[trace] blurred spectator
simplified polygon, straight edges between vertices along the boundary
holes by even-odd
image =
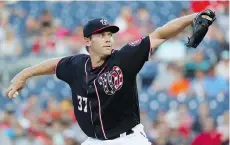
[[[9,31],[7,31],[6,34],[6,39],[1,42],[0,47],[0,55],[3,56],[12,56],[10,57],[19,56],[21,54],[22,50],[21,45],[19,41],[16,37],[14,32],[11,30]]]
[[[151,133],[151,134],[153,145],[172,145],[172,144],[169,139],[169,129],[167,125],[167,123],[165,119],[165,113],[163,112],[159,112],[159,113],[153,125],[153,127]]]
[[[191,131],[193,120],[193,119],[190,114],[189,114],[187,105],[185,104],[181,104],[179,107],[178,111],[179,123],[179,127],[178,129],[180,137],[181,135],[184,139],[188,140],[191,136]],[[187,143],[189,143],[188,141]]]
[[[207,8],[208,8],[209,4],[210,6],[210,1],[190,1],[190,9],[194,12],[199,12]]]
[[[1,128],[6,129],[10,128],[11,126],[11,122],[9,121],[13,120],[13,119],[15,115],[15,111],[12,104],[7,104],[5,108],[2,121],[0,123],[1,123],[0,126]]]
[[[205,38],[202,43],[206,43],[207,44],[203,47],[209,47],[207,48],[203,48],[206,49],[210,49],[214,50],[214,51],[218,58],[219,58],[220,54],[220,52],[224,49],[225,45],[226,47],[225,40],[223,32],[222,34],[220,28],[215,24],[213,24],[211,28],[210,26],[209,29],[205,37]]]
[[[5,38],[5,34],[6,36],[4,28],[0,25],[0,42],[4,40]],[[1,19],[0,21],[1,23]]]
[[[53,53],[52,51],[51,55],[58,56],[65,56],[72,53],[71,50],[71,35],[72,35],[70,30],[67,27],[63,26],[63,22],[59,19],[55,19],[53,23],[52,29],[53,29],[54,36],[53,40],[54,39]]]
[[[129,26],[128,27],[128,22],[132,20],[133,19],[132,16],[132,9],[130,7],[126,6],[125,6],[121,8],[119,16],[116,18],[114,24],[120,28],[119,34],[120,33],[121,33],[127,30]]]
[[[156,77],[153,82],[152,89],[155,93],[155,91],[168,90],[174,81],[176,81],[176,75],[175,77],[176,71],[176,69],[175,64],[171,63],[165,64],[167,63],[161,63],[159,64],[158,65],[157,73]]]
[[[164,117],[165,117],[165,121],[166,121],[169,128],[174,129],[177,131],[178,134],[179,120],[178,110],[176,110],[177,106],[176,108],[170,109],[167,111]]]
[[[11,138],[13,142],[13,144],[22,145],[29,145],[30,143],[27,137],[26,132],[26,131],[23,127],[18,120],[12,120],[12,128],[14,132],[14,136]]]
[[[13,144],[12,143],[12,141],[11,141],[15,134],[15,133],[12,127],[14,126],[13,121],[15,121],[16,120],[14,107],[13,106],[12,104],[7,104],[5,108],[5,111],[3,115],[3,120],[0,121],[0,135],[1,133],[0,137],[4,143],[9,143],[9,145]]]
[[[120,29],[118,34],[116,34],[116,38],[115,49],[119,48],[125,44],[130,42],[133,41],[140,39],[143,35],[141,33],[140,29],[135,23],[132,10],[130,7],[126,6],[125,6],[121,8],[120,14],[115,20],[115,25],[117,25]]]
[[[209,107],[207,103],[203,103],[199,105],[197,117],[196,115],[195,120],[193,124],[192,130],[196,133],[200,133],[204,130],[202,130],[205,123],[206,123],[206,119],[210,117],[210,112]]]
[[[51,124],[45,124],[45,123],[40,121],[35,118],[31,121],[31,125],[29,129],[28,130],[28,134],[32,135],[33,140],[32,141],[33,144],[38,145],[42,145],[51,144],[52,142],[51,136],[49,135],[47,131],[49,131],[48,126]]]
[[[140,79],[140,83],[142,91],[144,91],[150,87],[154,80],[157,74],[160,74],[156,71],[159,71],[157,70],[158,68],[158,64],[156,64],[156,62],[149,60],[151,61],[146,62],[143,67],[139,73]],[[157,89],[155,87],[155,85],[153,89]]]
[[[192,80],[190,87],[190,95],[196,96],[199,97],[205,97],[204,83],[205,79],[205,72],[203,68],[197,68],[197,70],[195,72],[195,76]]]
[[[4,1],[1,1],[0,4],[0,9],[1,9],[0,14],[0,18],[1,22],[3,20],[8,20],[10,15],[10,11],[6,6]]]
[[[210,66],[211,65],[209,61],[205,59],[204,52],[202,51],[197,51],[195,52],[191,54],[190,53],[190,57],[188,57],[185,63],[185,64],[184,68],[185,66],[186,75],[187,77],[192,78],[194,77],[194,74],[196,70],[207,70]]]
[[[51,11],[45,10],[44,10],[41,15],[40,18],[40,22],[42,30],[43,29],[49,29],[52,33],[53,25],[54,27],[53,17],[51,13],[49,12]]]
[[[217,127],[217,131],[221,134],[221,138],[223,145],[229,145],[229,111],[226,111],[223,116],[223,122]]]
[[[50,30],[48,29],[50,28],[46,28],[44,29],[43,29],[41,37],[40,37],[37,39],[36,39],[35,43],[34,43],[32,48],[34,53],[36,54],[49,55],[55,54],[55,40],[54,35],[52,35]]]
[[[5,7],[5,2],[1,1],[0,4],[0,10],[1,8],[0,15],[0,42],[4,40],[6,36],[6,32],[5,31],[7,30],[5,30],[8,26],[9,22],[8,24],[10,14],[9,10]]]
[[[46,110],[46,116],[49,116],[51,120],[52,118],[55,119],[56,119],[60,118],[61,114],[60,109],[61,109],[58,105],[58,104],[57,100],[56,100],[52,98],[53,99],[49,99],[48,102]]]
[[[21,108],[21,109],[23,113],[23,115],[27,115],[27,114],[29,115],[34,113],[39,114],[41,110],[40,108],[41,108],[40,104],[39,103],[38,96],[33,95],[31,96],[30,96],[26,102],[22,103]]]
[[[6,6],[4,1],[1,1],[0,4],[0,10],[1,8],[0,15],[0,56],[8,56],[6,57],[14,56],[12,57],[20,55],[22,50],[21,51],[21,46],[19,41],[16,37],[12,26],[9,22],[9,21],[11,14],[14,14],[13,11],[12,11],[7,7]]]
[[[214,1],[208,0],[206,1],[190,1],[190,7],[193,12],[199,12],[205,9],[209,9],[208,8],[210,9],[217,10],[218,6],[226,2],[224,1]]]
[[[26,21],[26,36],[29,38],[36,36],[38,36],[40,33],[40,27],[39,22],[35,17],[29,16]]]
[[[169,89],[169,93],[171,96],[186,95],[187,95],[189,91],[190,83],[188,79],[184,77],[184,73],[182,68],[178,67],[176,70],[175,74],[176,78],[174,82],[171,85]]]
[[[9,20],[10,16],[24,17],[25,13],[24,10],[16,7],[17,8],[11,8],[13,7],[9,8],[6,4],[8,2],[4,1],[0,1],[0,10],[1,8],[0,14],[0,18],[1,24],[4,28],[7,24],[8,25]]]
[[[189,113],[188,110],[187,105],[183,104],[181,104],[178,109],[179,110],[173,109],[168,111],[165,117],[166,121],[167,119],[167,124],[169,128],[170,132],[170,141],[174,144],[189,144],[192,136],[191,128],[192,128],[193,119]]]
[[[214,120],[211,118],[206,118],[205,123],[203,124],[204,129],[202,133],[201,133],[193,140],[192,145],[221,145],[221,135],[216,131],[215,126]]]
[[[52,132],[53,136],[52,134],[53,138],[52,136],[52,141],[54,145],[65,145],[64,138],[62,134],[62,128],[60,120],[54,120],[53,122],[52,120],[53,134]]]
[[[76,122],[76,119],[74,113],[74,109],[72,103],[72,101],[70,100],[63,100],[62,102],[61,100],[60,107],[61,110],[60,110],[62,114],[66,114],[62,117],[67,117],[69,119],[73,122]]]
[[[224,78],[220,76],[218,76],[215,74],[214,67],[210,67],[208,71],[208,75],[205,79],[204,84],[204,89],[207,96],[209,96],[216,97],[217,95],[222,93],[223,94],[227,93],[228,89],[228,84],[226,80],[224,80]]]
[[[0,127],[0,139],[2,144],[7,145],[12,145],[11,141],[10,140],[5,133],[4,130],[3,131]]]
[[[224,50],[226,51],[221,52],[221,59],[218,63],[215,68],[215,72],[217,76],[221,76],[222,77],[227,81],[229,81],[229,51]]]
[[[41,36],[36,39],[35,42],[32,47],[34,53],[37,54],[43,54],[50,55],[55,54],[55,39],[54,34],[55,28],[53,20],[53,16],[52,15],[48,10],[44,10],[41,15],[40,18],[40,20]]]
[[[74,133],[75,135],[75,132],[71,132],[64,134],[65,144],[66,145],[80,145],[80,143],[76,141],[75,137]]]
[[[152,24],[150,15],[147,9],[143,7],[142,7],[138,9],[137,15],[135,21],[135,22],[140,29],[141,32],[143,36],[150,34],[154,29],[154,25]]]
[[[152,127],[152,123],[149,118],[148,114],[146,110],[140,110],[140,116],[141,124],[143,124],[145,132],[148,132],[150,130],[148,129]]]
[[[31,50],[33,45],[41,34],[40,30],[40,26],[39,22],[35,17],[29,16],[26,21],[25,38],[22,38],[22,40],[23,40],[25,44],[24,45],[25,49],[24,47],[24,54],[26,55],[30,54]]]
[[[24,17],[25,14],[23,9],[17,8],[13,8],[15,9],[7,7],[6,3],[8,2],[4,1],[0,1],[0,11],[1,9],[0,14],[0,42],[6,38],[6,33],[8,32],[5,32],[6,30],[11,31],[13,31],[13,28],[11,24],[9,23],[10,17],[11,16],[22,17],[20,18]]]
[[[141,37],[145,36],[141,34],[141,30],[140,29],[134,22],[133,18],[131,19],[127,22],[127,26],[128,26],[126,30],[123,31],[118,33],[117,35],[116,33],[117,38],[116,36],[117,39],[115,47],[116,48],[118,47],[119,48],[125,44],[130,42],[135,41],[139,39],[141,39]]]
[[[165,122],[164,115],[165,117],[165,112],[161,111],[160,110],[157,114],[157,115],[153,121],[152,123],[151,130],[148,130],[150,131],[146,133],[149,134],[149,138],[152,140],[158,137],[158,132],[157,128],[159,124]]]
[[[221,30],[225,37],[225,41],[229,44],[229,22],[228,24],[229,20],[229,1],[224,1],[218,6],[220,7],[218,12],[217,15],[218,19],[216,20],[218,24],[219,25]]]
[[[74,32],[71,39],[71,43],[72,53],[77,54],[75,53],[80,53],[84,50],[83,49],[85,50],[85,41],[83,35],[83,27],[84,26],[81,25],[77,26],[74,30]]]
[[[157,59],[168,62],[172,61],[173,62],[178,62],[182,61],[181,62],[185,60],[186,54],[186,47],[183,42],[175,38],[173,38],[160,45],[156,52],[156,55]]]
[[[178,130],[175,128],[171,128],[173,127],[169,128],[169,133],[170,131],[169,136],[169,142],[173,145],[184,145],[188,143],[190,141],[187,139],[185,139],[179,135]]]
[[[59,28],[56,33],[55,44],[55,52],[52,54],[59,56],[64,56],[70,54],[71,54],[71,52],[70,47],[71,49],[70,42],[70,33],[68,29],[64,28]]]

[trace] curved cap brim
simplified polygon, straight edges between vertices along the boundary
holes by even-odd
[[[117,33],[119,31],[119,27],[112,25],[108,26],[106,26],[96,30],[93,32],[91,33],[94,34],[99,33],[104,31],[108,31],[113,33]]]

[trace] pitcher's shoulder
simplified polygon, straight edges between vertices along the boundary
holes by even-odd
[[[73,55],[71,59],[72,59],[72,63],[75,64],[85,63],[85,62],[89,57],[89,55],[85,54],[76,54],[78,55]]]

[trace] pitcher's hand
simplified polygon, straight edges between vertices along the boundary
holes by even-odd
[[[5,96],[8,98],[12,99],[16,97],[16,95],[17,97],[19,93],[25,86],[26,80],[27,80],[23,75],[19,74],[17,75],[12,79],[11,83],[6,91]]]

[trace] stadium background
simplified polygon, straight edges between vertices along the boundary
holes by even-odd
[[[57,79],[55,75],[49,76],[36,77],[28,80],[26,87],[15,100],[4,99],[4,91],[13,76],[26,67],[30,66],[48,58],[81,53],[86,53],[82,36],[82,27],[90,18],[103,17],[122,28],[120,33],[115,36],[116,41],[115,48],[119,48],[126,43],[146,35],[156,28],[177,17],[208,8],[214,9],[217,15],[217,19],[202,42],[197,49],[186,48],[184,44],[191,33],[191,27],[187,28],[184,32],[160,46],[157,51],[144,66],[138,75],[138,84],[142,123],[144,124],[147,135],[153,145],[195,145],[205,141],[213,145],[228,144],[229,136],[229,47],[229,5],[227,1],[217,2],[213,1],[199,2],[191,1],[173,2],[58,2],[4,2],[0,1],[0,105],[0,145],[76,145],[81,143],[85,138],[75,119],[71,102],[71,94],[67,84]]]

